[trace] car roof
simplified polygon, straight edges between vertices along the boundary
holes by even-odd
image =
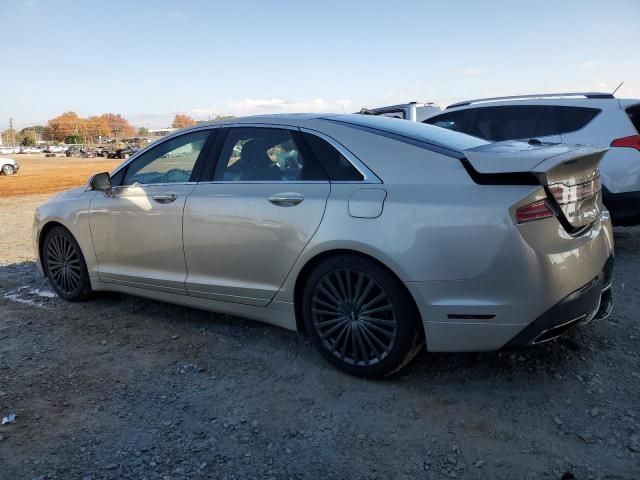
[[[620,106],[624,107],[638,103],[640,100],[626,99],[618,99],[612,96],[604,97],[595,96],[591,97],[567,96],[558,95],[556,96],[549,95],[539,96],[507,97],[502,98],[484,99],[460,102],[447,106],[443,113],[474,108],[479,108],[493,106],[520,105],[536,105],[559,106],[578,106],[600,108],[605,108],[615,106]]]

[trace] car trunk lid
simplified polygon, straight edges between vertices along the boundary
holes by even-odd
[[[583,228],[599,218],[602,207],[598,165],[607,150],[588,147],[559,144],[546,144],[539,142],[506,141],[485,145],[464,151],[465,159],[480,177],[500,178],[500,184],[508,184],[510,175],[515,179],[522,179],[524,174],[534,183],[538,183],[545,187],[549,201],[559,212],[559,217],[569,231],[575,231]]]

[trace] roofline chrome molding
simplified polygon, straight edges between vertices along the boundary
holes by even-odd
[[[558,93],[536,94],[519,95],[496,97],[491,97],[469,100],[455,103],[446,107],[445,110],[469,105],[475,103],[488,102],[492,101],[505,100],[528,99],[541,98],[572,97],[584,97],[588,99],[613,99],[615,98],[613,94],[605,92],[571,92],[567,93]]]

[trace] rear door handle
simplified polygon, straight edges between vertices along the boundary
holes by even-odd
[[[268,201],[277,206],[286,207],[290,207],[295,206],[301,203],[304,199],[303,195],[296,193],[287,192],[283,193],[275,194],[269,197]]]
[[[155,201],[162,204],[167,204],[172,202],[177,199],[178,195],[176,194],[158,194],[160,195],[155,195],[151,198]]]

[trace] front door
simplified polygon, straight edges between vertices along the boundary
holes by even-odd
[[[230,128],[221,149],[213,181],[198,184],[187,200],[184,219],[185,256],[188,270],[187,287],[189,295],[225,301],[261,306],[266,305],[278,291],[298,257],[320,225],[330,191],[329,182],[310,154],[305,154],[299,131],[282,128],[250,127]]]
[[[132,286],[185,294],[186,267],[184,257],[182,232],[183,212],[187,197],[195,187],[192,177],[196,164],[211,130],[199,130],[166,140],[137,157],[115,175],[117,185],[107,194],[99,194],[91,201],[90,211],[91,232],[98,263],[98,274],[101,281]]]

